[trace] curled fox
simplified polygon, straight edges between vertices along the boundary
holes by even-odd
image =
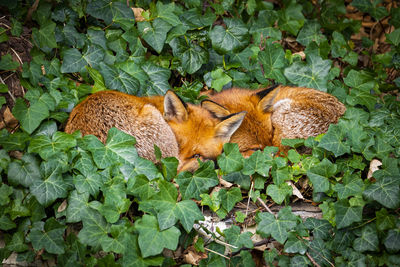
[[[232,135],[230,143],[238,143],[239,148],[243,155],[248,156],[254,152],[254,150],[262,149],[266,146],[277,146],[281,151],[285,152],[286,148],[281,145],[281,139],[286,138],[305,138],[326,132],[331,123],[336,123],[346,110],[345,106],[332,95],[310,88],[283,86],[278,85],[265,89],[253,90],[233,88],[214,94],[209,95],[210,98],[203,101],[201,106],[207,109],[216,117],[221,118],[231,113],[241,111],[247,111],[247,114],[238,130]]]
[[[204,108],[183,102],[174,92],[168,91],[165,96],[138,97],[115,91],[101,91],[88,97],[73,109],[66,124],[65,132],[71,133],[79,129],[83,135],[91,134],[96,136],[105,144],[109,128],[115,127],[135,137],[137,142],[136,146],[139,156],[155,161],[154,144],[159,147],[164,157],[174,156],[180,160],[179,171],[189,170],[191,171],[197,168],[197,158],[206,159],[215,159],[221,153],[223,144],[229,141],[233,133],[238,129],[244,118],[246,112],[240,112],[217,118]]]

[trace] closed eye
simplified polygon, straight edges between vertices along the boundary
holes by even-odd
[[[195,159],[200,158],[201,158],[201,155],[199,154],[195,154],[189,158],[197,158]]]

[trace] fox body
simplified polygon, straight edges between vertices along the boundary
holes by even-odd
[[[115,91],[101,91],[88,97],[73,109],[66,124],[65,132],[71,133],[79,129],[83,135],[91,134],[96,136],[105,144],[109,128],[115,127],[135,137],[137,142],[136,146],[139,156],[143,157],[155,162],[154,143],[159,147],[164,157],[176,157],[180,160],[179,170],[194,170],[197,166],[197,158],[214,159],[220,154],[224,143],[228,142],[232,134],[240,125],[244,117],[245,113],[232,114],[223,118],[216,118],[204,108],[190,104],[185,103],[176,95],[172,91],[168,91],[165,96],[138,97]]]
[[[232,112],[243,111],[247,111],[247,115],[240,127],[233,135],[230,142],[234,143],[238,143],[240,151],[245,155],[250,155],[255,150],[262,149],[266,146],[278,146],[283,153],[287,150],[281,144],[281,138],[305,138],[326,132],[331,123],[336,123],[346,110],[344,105],[331,95],[311,88],[282,86],[273,86],[267,89],[253,90],[233,88],[209,96],[210,98],[202,102],[202,106],[207,109],[217,117],[225,116]]]

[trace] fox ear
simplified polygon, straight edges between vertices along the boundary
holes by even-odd
[[[222,119],[230,115],[230,112],[226,108],[219,104],[213,101],[206,99],[201,102],[201,106],[207,110],[216,118]]]
[[[222,138],[225,142],[229,142],[230,139],[233,134],[240,126],[244,118],[247,113],[246,111],[241,111],[243,112],[236,113],[229,115],[224,120],[217,124],[216,129],[216,137]]]
[[[256,93],[260,100],[257,106],[258,108],[259,109],[266,113],[267,112],[271,112],[272,110],[274,100],[279,90],[279,87],[277,90],[273,90],[275,89],[280,85],[278,84],[272,86],[262,90]]]
[[[187,106],[175,93],[171,91],[167,91],[167,92],[164,97],[164,118],[168,121],[175,119],[179,121],[186,121],[188,117],[188,113],[186,108]]]

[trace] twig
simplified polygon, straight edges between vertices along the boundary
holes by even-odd
[[[30,7],[32,8],[29,8],[25,21],[30,21],[32,16],[33,12],[36,11],[37,7],[38,7],[39,3],[40,0],[35,0],[34,4]]]
[[[320,267],[320,266],[311,256],[307,251],[306,254],[306,255],[313,264],[315,266]]]
[[[205,247],[203,248],[208,251],[218,255],[227,259],[230,260],[230,258],[220,253],[213,250],[209,249]]]
[[[276,213],[275,215],[270,209],[259,196],[257,199],[267,211],[276,217]]]
[[[9,90],[7,91],[14,103],[16,102],[15,98]],[[0,82],[3,84],[5,84],[4,80],[0,77]]]
[[[17,57],[21,65],[23,65],[23,61],[22,60],[16,51],[11,47],[10,48],[14,53]]]

